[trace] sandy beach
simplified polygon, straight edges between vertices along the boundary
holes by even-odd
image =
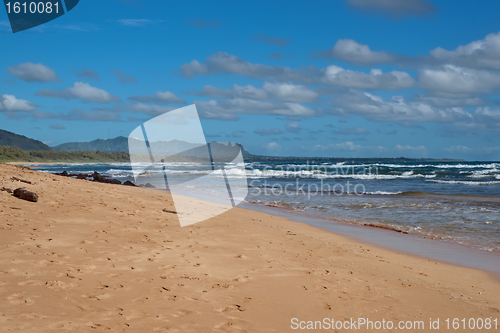
[[[0,195],[0,332],[93,332],[103,330],[114,332],[283,332],[300,331],[292,322],[324,321],[324,317],[345,322],[364,318],[374,321],[410,322],[421,321],[425,324],[424,331],[430,331],[429,320],[440,320],[440,331],[447,331],[445,319],[500,318],[500,282],[486,272],[446,264],[391,251],[283,218],[238,208],[204,222],[181,228],[176,215],[163,210],[175,210],[168,192],[91,182],[40,173],[11,165],[0,165],[0,187],[23,188],[39,193],[39,201],[35,203],[21,200],[4,191]],[[373,331],[358,323],[357,332]],[[27,184],[12,180],[13,176],[34,183]]]

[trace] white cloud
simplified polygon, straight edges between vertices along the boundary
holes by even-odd
[[[450,98],[433,96],[419,95],[415,97],[415,100],[431,105],[441,107],[458,107],[479,106],[484,105],[486,102],[479,98]]]
[[[300,104],[294,103],[277,103],[270,101],[255,100],[240,98],[233,98],[235,99],[221,100],[197,101],[192,102],[199,108],[201,116],[207,118],[215,118],[227,120],[232,119],[232,120],[237,119],[236,114],[263,114],[274,115],[297,116],[312,116],[317,115],[315,111]]]
[[[334,65],[329,65],[324,72],[324,76],[322,80],[325,84],[334,85],[351,88],[377,90],[398,90],[410,88],[416,84],[414,80],[407,72],[393,71],[385,73],[378,69],[372,69],[369,74],[361,72],[344,69]]]
[[[350,90],[351,91],[340,91],[335,94],[332,103],[334,107],[331,113],[336,113],[340,115],[351,114],[359,115],[369,120],[399,122],[442,122],[473,121],[472,116],[461,108],[437,108],[425,103],[417,101],[409,101],[400,96],[395,96],[390,99],[386,99],[367,93]]]
[[[418,146],[402,145],[399,144],[395,146],[395,149],[399,151],[426,151],[427,149],[426,147],[421,145],[422,146]]]
[[[500,130],[500,109],[492,109],[488,107],[480,107],[472,112],[474,118],[476,122],[483,125],[484,127],[493,129]]]
[[[272,66],[250,63],[236,56],[223,52],[217,52],[206,59],[203,64],[195,60],[181,66],[180,67],[181,76],[189,78],[200,74],[207,75],[213,75],[220,72],[234,74],[263,79],[270,78],[280,81],[311,81],[311,76],[307,74],[307,70],[296,70],[288,67]]]
[[[334,46],[330,51],[322,52],[325,56],[332,56],[342,60],[354,63],[360,65],[367,65],[377,63],[388,63],[394,61],[394,57],[385,52],[381,51],[371,51],[368,45],[360,44],[355,41],[351,39],[339,39]]]
[[[266,92],[272,97],[285,101],[299,103],[306,103],[315,101],[319,98],[319,94],[316,92],[302,85],[296,85],[289,83],[277,83],[265,82],[262,88]]]
[[[269,151],[277,151],[281,150],[281,146],[278,143],[274,142],[269,142],[269,143],[262,145],[261,148],[262,148]]]
[[[439,47],[431,51],[430,54],[433,58],[440,61],[468,67],[476,67],[500,69],[500,32],[489,34],[483,39],[481,40],[474,41],[466,45],[462,45],[458,47],[453,51],[449,51]]]
[[[448,152],[468,153],[472,153],[476,155],[485,155],[500,152],[500,146],[492,147],[468,148],[470,147],[459,145],[455,145],[457,146],[453,146],[443,149]]]
[[[314,145],[311,150],[322,150],[320,151],[328,150],[332,150],[351,151],[358,150],[364,148],[360,145],[357,145],[352,142],[348,141],[347,141],[343,143],[333,144],[324,145],[318,144],[320,145]]]
[[[50,82],[61,81],[57,76],[56,72],[52,69],[40,63],[36,64],[29,62],[27,63],[22,63],[18,65],[14,66],[8,66],[7,71],[15,77],[26,82]]]
[[[298,133],[303,129],[301,125],[297,121],[293,121],[289,123],[285,126],[285,128],[288,132],[297,133]]]
[[[22,111],[27,112],[35,110],[38,106],[33,103],[26,100],[18,99],[13,95],[1,94],[0,95],[0,112],[7,111]]]
[[[163,105],[151,105],[140,103],[135,103],[133,104],[129,104],[126,108],[126,110],[131,112],[138,113],[149,114],[147,115],[155,116],[171,111],[175,109],[175,107]]]
[[[104,103],[117,102],[122,101],[117,97],[110,94],[104,90],[91,86],[87,83],[79,82],[75,82],[73,87],[69,87],[61,91],[56,91],[46,88],[36,93],[37,96],[50,97],[68,99],[79,99],[87,102]]]
[[[128,100],[131,100],[143,103],[168,103],[187,104],[187,101],[177,96],[173,93],[169,91],[161,92],[162,91],[157,91],[154,95],[138,96],[133,96],[128,98]]]
[[[195,95],[212,97],[215,98],[240,98],[262,100],[271,98],[275,98],[285,102],[304,103],[312,102],[319,98],[319,94],[316,92],[302,85],[297,85],[290,83],[279,83],[265,82],[261,88],[257,88],[251,85],[241,86],[234,84],[232,88],[224,89],[208,85],[204,86],[200,91],[189,91],[188,93]]]
[[[473,69],[451,65],[446,65],[438,69],[424,69],[420,71],[419,76],[420,86],[431,93],[447,97],[466,97],[473,94],[484,93],[489,93],[500,89],[500,74],[484,70]]]
[[[362,89],[396,90],[409,88],[415,86],[415,81],[408,73],[399,71],[392,71],[384,74],[380,69],[372,69],[369,74],[361,72],[349,70],[333,65],[321,70],[312,66],[296,69],[278,66],[271,66],[250,63],[242,59],[224,52],[217,52],[211,56],[202,64],[195,60],[180,67],[181,74],[185,77],[192,77],[199,74],[208,75],[214,75],[218,73],[236,74],[259,79],[270,79],[280,82],[300,82],[306,84],[319,84],[336,85],[346,87]],[[276,89],[279,86],[274,86],[270,92],[282,93],[292,89],[296,91],[300,89],[308,94],[306,100],[311,100],[315,96],[314,92],[303,86],[295,86],[288,83]],[[290,94],[287,94],[288,98],[292,98]]]
[[[260,100],[269,98],[268,97],[267,93],[265,90],[257,88],[251,85],[241,86],[235,84],[232,89],[234,96],[241,98],[254,99],[260,99]]]

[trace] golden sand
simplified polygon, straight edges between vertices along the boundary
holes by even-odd
[[[168,192],[89,182],[40,173],[9,165],[0,165],[0,187],[22,187],[40,194],[38,203],[24,201],[0,191],[0,332],[93,332],[102,330],[121,332],[292,332],[292,318],[302,321],[345,320],[364,318],[372,320],[423,321],[428,332],[429,318],[440,319],[441,331],[445,331],[445,318],[500,318],[500,283],[486,272],[445,264],[368,245],[308,225],[261,213],[237,208],[204,222],[181,228],[176,215],[162,210],[175,210]],[[31,185],[10,180],[12,176],[32,181]],[[372,331],[358,328],[357,332]]]

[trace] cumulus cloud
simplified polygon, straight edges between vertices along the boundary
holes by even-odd
[[[262,136],[279,135],[283,133],[281,130],[275,128],[271,129],[266,128],[262,128],[262,129],[255,130],[254,133],[259,135]]]
[[[500,152],[500,146],[492,147],[491,147],[469,148],[469,147],[461,145],[455,145],[457,146],[453,146],[443,149],[448,152],[452,152],[467,153],[475,155],[487,155]]]
[[[252,38],[254,40],[260,42],[277,46],[284,47],[290,42],[290,38],[285,38],[271,37],[267,35],[263,34],[253,35]]]
[[[320,69],[310,66],[306,68],[294,69],[288,67],[278,66],[272,66],[250,63],[233,55],[222,52],[218,52],[211,56],[202,64],[195,60],[190,63],[180,66],[180,72],[185,77],[192,77],[199,74],[208,75],[213,75],[218,73],[237,74],[253,78],[264,79],[271,79],[278,82],[298,82],[306,84],[321,84],[334,85],[362,89],[382,89],[397,90],[409,88],[415,86],[415,81],[408,73],[399,71],[393,71],[385,73],[378,69],[372,69],[370,73],[366,73],[344,69],[334,65],[329,66],[325,69]],[[287,90],[287,86],[280,86],[283,90]],[[305,89],[298,87],[292,87],[295,89]]]
[[[187,101],[177,96],[173,93],[169,91],[161,92],[162,91],[157,91],[154,95],[138,96],[133,96],[128,98],[128,100],[131,100],[143,103],[168,103],[187,104]]]
[[[257,88],[251,85],[241,86],[235,84],[232,89],[234,96],[241,98],[262,100],[263,99],[267,99],[268,97],[267,93],[265,90]]]
[[[308,69],[297,70],[288,67],[272,66],[250,63],[236,56],[223,52],[217,52],[205,60],[203,64],[195,60],[187,64],[180,66],[180,72],[183,77],[190,78],[200,74],[207,75],[213,75],[220,72],[225,73],[242,75],[250,77],[263,79],[270,78],[280,81],[311,81]]]
[[[56,91],[46,88],[36,93],[37,96],[50,97],[56,98],[71,99],[79,99],[86,102],[104,103],[117,102],[122,101],[117,97],[110,94],[104,90],[91,86],[87,83],[79,82],[75,82],[73,87],[69,87],[61,91]]]
[[[297,133],[298,133],[303,129],[301,125],[297,121],[293,121],[289,123],[285,126],[285,128],[288,132]]]
[[[393,71],[384,74],[380,69],[372,69],[370,73],[366,73],[344,69],[335,65],[331,65],[326,68],[322,81],[326,84],[335,85],[344,87],[360,89],[383,90],[398,90],[410,88],[415,85],[415,81],[407,72]]]
[[[36,64],[30,62],[26,63],[22,63],[18,65],[14,66],[9,66],[6,71],[15,77],[26,82],[32,83],[33,82],[51,82],[60,81],[55,71],[52,69],[40,63]]]
[[[111,72],[117,75],[119,79],[120,83],[124,84],[127,83],[137,83],[137,79],[129,75],[126,75],[122,70],[118,70],[112,69]]]
[[[480,68],[489,68],[500,69],[500,32],[487,35],[484,39],[475,41],[463,46],[458,46],[454,51],[449,51],[439,47],[430,52],[430,56],[439,61],[454,64],[461,66]]]
[[[461,67],[454,65],[445,65],[440,68],[434,69],[424,69],[419,72],[419,83],[422,88],[434,94],[449,97],[466,97],[473,94],[478,94],[494,92],[500,88],[500,74],[495,72],[484,70]]]
[[[414,97],[416,101],[419,101],[430,105],[442,107],[461,107],[478,106],[482,106],[486,102],[479,98],[451,98],[434,96],[422,95],[418,95]]]
[[[500,109],[492,109],[488,107],[479,107],[472,112],[473,116],[477,123],[479,123],[486,128],[496,130],[500,130]]]
[[[393,17],[400,18],[406,16],[422,16],[430,14],[436,11],[436,7],[431,3],[425,0],[350,0],[346,0],[347,5],[353,9],[369,13],[376,14],[378,13],[387,14]]]
[[[319,98],[319,94],[316,92],[302,85],[296,85],[289,83],[279,83],[265,82],[262,88],[266,93],[272,97],[285,101],[299,103],[306,103],[315,101]]]
[[[401,145],[399,144],[395,146],[395,149],[399,151],[421,151],[423,152],[427,150],[428,149],[424,146],[419,146]]]
[[[394,57],[386,52],[380,51],[371,51],[368,45],[360,44],[351,39],[339,39],[331,50],[319,52],[326,57],[332,57],[359,65],[368,65],[378,63],[389,63],[394,61]]]
[[[320,144],[312,146],[311,148],[316,151],[318,150],[323,151],[328,150],[332,150],[351,151],[358,150],[364,148],[360,145],[354,144],[353,142],[347,141],[343,143],[341,143],[324,145]]]
[[[234,99],[223,100],[193,101],[199,109],[202,117],[215,119],[232,120],[238,119],[236,115],[239,114],[263,114],[274,115],[297,116],[316,116],[316,111],[297,103],[278,103],[270,101],[255,100],[240,98],[236,98]]]
[[[340,91],[335,94],[332,101],[333,109],[330,111],[339,115],[347,115],[352,114],[361,116],[369,120],[398,122],[402,123],[407,122],[438,122],[443,123],[447,122],[468,121],[473,121],[472,116],[461,108],[438,108],[422,102],[407,100],[401,96],[395,96],[389,99],[385,99],[368,93],[364,93],[352,90],[347,91]]]
[[[27,112],[35,110],[38,106],[35,104],[26,100],[18,99],[13,95],[0,94],[0,112],[9,112],[22,111]]]
[[[262,145],[261,148],[262,148],[269,151],[277,151],[281,150],[282,147],[277,143],[275,142],[269,142],[269,143]]]
[[[204,86],[200,91],[189,91],[188,93],[195,95],[212,97],[215,98],[241,98],[262,100],[270,98],[274,98],[288,102],[303,103],[312,102],[319,98],[319,94],[316,92],[302,85],[297,85],[290,83],[279,83],[265,82],[261,88],[257,88],[251,85],[241,86],[234,84],[232,88],[227,89],[223,89],[208,85]]]

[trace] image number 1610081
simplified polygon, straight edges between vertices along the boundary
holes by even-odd
[[[59,3],[53,3],[49,1],[47,2],[9,2],[4,5],[6,5],[7,13],[9,14],[13,13],[17,14],[21,13],[26,14],[30,13],[33,14],[40,14],[44,13],[51,14],[52,12],[59,13]]]
[[[79,2],[79,0],[16,0],[3,0],[13,33],[23,31],[46,23],[66,14],[74,8]]]

